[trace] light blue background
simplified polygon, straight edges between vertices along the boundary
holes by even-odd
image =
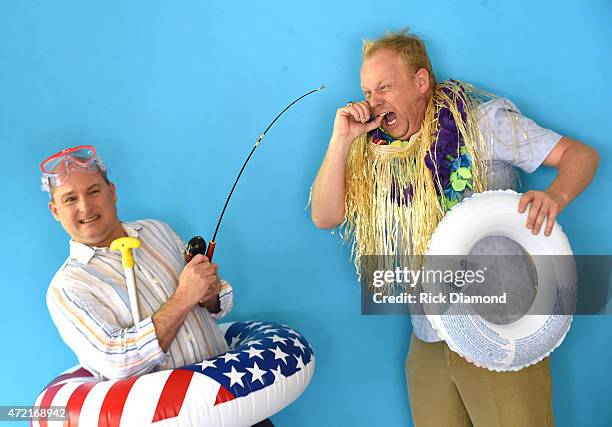
[[[48,282],[67,254],[67,236],[46,210],[47,196],[38,191],[38,165],[42,158],[64,147],[92,142],[103,156],[118,188],[121,219],[156,218],[169,222],[186,239],[197,233],[210,237],[228,189],[252,144],[271,119],[292,99],[324,82],[329,88],[300,102],[275,125],[255,154],[235,194],[219,233],[216,257],[222,273],[236,288],[236,306],[231,319],[266,319],[283,321],[301,330],[316,350],[317,369],[311,385],[299,400],[272,419],[280,426],[411,425],[403,368],[411,331],[407,317],[360,316],[359,291],[348,253],[335,236],[312,226],[306,206],[310,186],[326,149],[336,108],[359,97],[360,38],[380,36],[385,30],[409,26],[426,40],[439,80],[454,76],[511,98],[527,116],[563,134],[587,142],[599,150],[603,161],[594,184],[559,218],[577,254],[611,254],[610,204],[612,112],[610,105],[612,42],[609,1],[447,1],[429,2],[388,1],[298,2],[109,1],[103,2],[1,0],[0,5],[0,141],[2,145],[1,246],[2,295],[0,312],[4,344],[0,357],[0,405],[30,404],[47,381],[76,362],[74,357],[60,339],[44,304]],[[608,426],[612,417],[610,354],[612,350],[612,318],[578,317],[563,345],[553,355],[554,410],[557,426]],[[528,187],[544,189],[555,174],[547,169],[524,179]]]

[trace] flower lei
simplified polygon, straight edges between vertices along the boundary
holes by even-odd
[[[430,147],[430,154],[426,156],[424,160],[427,167],[438,179],[441,189],[436,185],[436,191],[440,205],[445,212],[463,200],[465,190],[473,190],[472,169],[472,158],[468,152],[451,111],[446,106],[441,108],[438,114],[438,135]],[[372,143],[378,145],[387,145],[400,148],[407,147],[408,141],[395,139],[380,127],[368,132],[368,140]],[[396,187],[391,188],[395,199],[399,204],[404,204],[413,197],[411,184],[404,192],[404,197],[401,202]],[[466,115],[462,101],[458,100],[457,107],[464,122]],[[444,87],[443,91],[450,95],[450,91]]]

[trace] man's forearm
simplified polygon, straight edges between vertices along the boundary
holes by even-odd
[[[326,155],[317,175],[312,191],[312,220],[315,225],[320,228],[331,228],[336,226],[344,221],[345,211],[345,173],[346,161],[350,147],[350,141],[342,141],[332,136]]]
[[[529,210],[526,223],[527,228],[535,235],[539,234],[542,225],[546,220],[545,236],[550,236],[558,214],[588,186],[592,179],[599,163],[599,156],[596,150],[580,142],[567,137],[562,137],[544,160],[543,164],[557,169],[557,176],[546,191],[529,190],[521,198],[518,208],[519,213],[524,213],[529,205]]]
[[[586,145],[580,143],[573,145],[566,150],[559,161],[557,176],[548,189],[547,192],[559,195],[562,199],[563,204],[562,209],[566,206],[582,192],[589,184],[593,178],[599,163],[599,156],[596,150]]]
[[[153,315],[152,319],[155,329],[159,345],[165,353],[177,334],[192,306],[184,302],[176,293]]]

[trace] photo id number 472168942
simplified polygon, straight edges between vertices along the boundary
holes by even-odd
[[[47,407],[35,406],[0,406],[0,421],[68,421],[68,413],[65,406],[51,406]]]

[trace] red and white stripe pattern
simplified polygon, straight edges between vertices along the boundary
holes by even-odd
[[[285,407],[299,396],[309,383],[314,371],[314,356],[310,347],[304,338],[289,327],[258,322],[241,322],[229,332],[231,324],[222,326],[226,333],[226,339],[233,345],[231,351],[208,361],[222,365],[230,352],[234,354],[248,353],[240,357],[247,359],[253,340],[265,341],[266,328],[275,327],[273,337],[279,338],[279,327],[292,332],[294,338],[305,345],[295,349],[300,353],[299,361],[308,361],[281,373],[281,366],[276,370],[273,379],[266,382],[265,387],[253,387],[251,391],[236,392],[236,386],[227,388],[208,372],[204,373],[210,364],[191,365],[181,368],[156,372],[121,380],[100,381],[82,367],[76,367],[60,375],[46,387],[37,399],[35,405],[45,408],[52,406],[66,406],[69,417],[69,421],[35,421],[31,424],[36,427],[51,427],[56,426],[71,427],[80,426],[84,427],[183,426],[199,425],[248,426],[268,417]],[[269,350],[262,346],[262,351],[278,350],[278,341],[272,341]],[[232,363],[232,372],[240,368],[239,363]],[[251,324],[258,324],[254,330],[249,329]]]

